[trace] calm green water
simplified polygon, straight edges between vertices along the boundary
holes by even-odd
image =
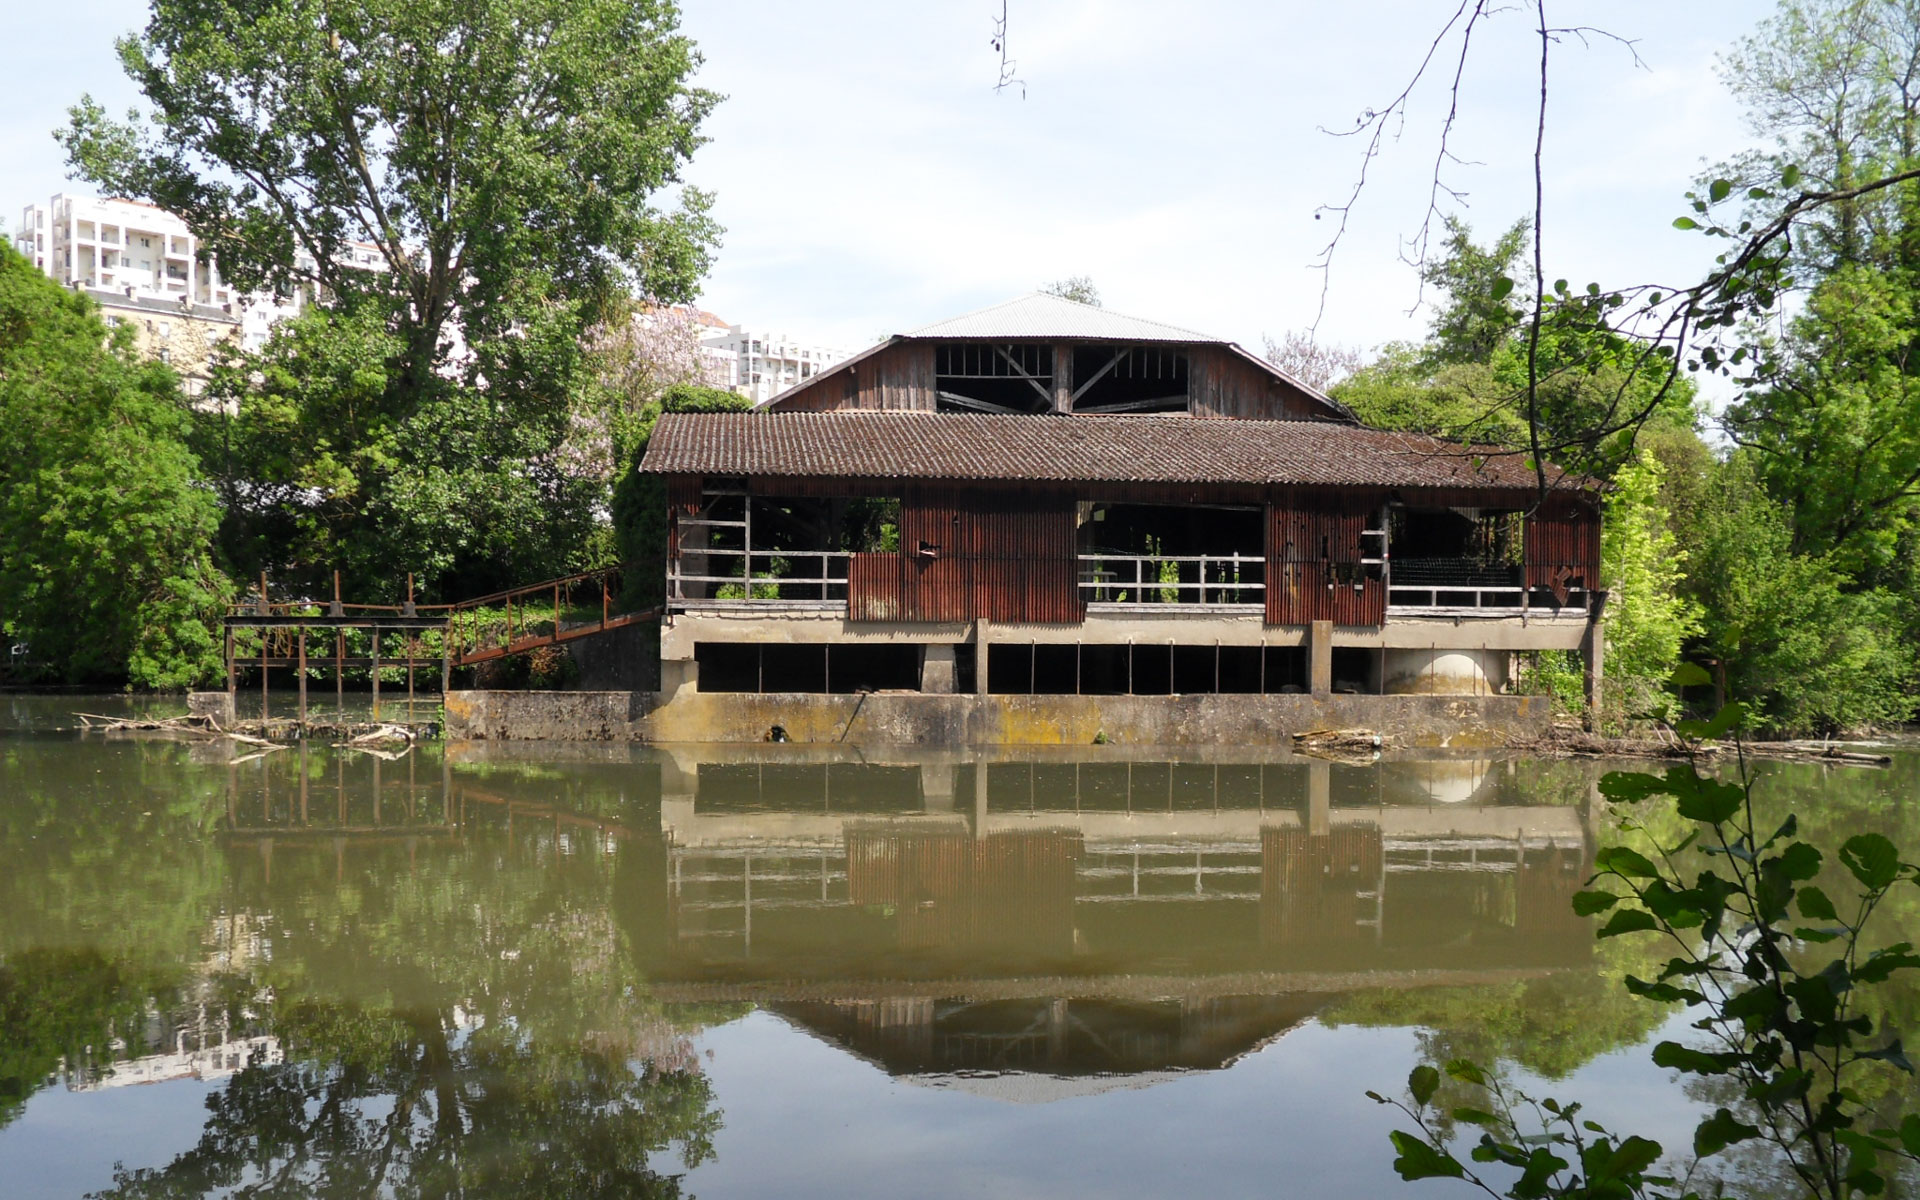
[[[605,747],[429,748],[394,761],[323,748],[238,758],[227,748],[68,733],[70,711],[110,712],[103,699],[0,700],[0,1193],[9,1197],[262,1195],[1141,1196],[1397,1195],[1383,1114],[1362,1093],[1397,1089],[1415,1062],[1472,1055],[1678,1146],[1703,1102],[1646,1062],[1644,1044],[1685,1020],[1624,996],[1616,980],[1651,951],[1593,940],[1566,908],[1612,818],[1590,803],[1596,764],[1444,760],[1350,767],[1283,758],[1172,763],[1111,753],[988,760],[875,753],[811,758],[806,747],[665,751]],[[1868,827],[1920,848],[1920,755],[1904,751],[1892,772],[1776,769],[1768,788],[1828,845]]]

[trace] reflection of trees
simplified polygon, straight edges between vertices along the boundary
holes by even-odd
[[[103,1052],[116,1033],[142,1017],[156,981],[131,972],[93,950],[38,948],[10,955],[0,965],[0,1128],[17,1118],[28,1098],[66,1063],[79,1062],[91,1047]]]
[[[678,1196],[679,1177],[655,1172],[652,1157],[673,1148],[688,1170],[711,1157],[720,1120],[707,1079],[696,1071],[629,1062],[620,1052],[572,1042],[543,1042],[504,1022],[460,1029],[440,1015],[291,1005],[269,1024],[297,1051],[285,1064],[246,1070],[208,1100],[209,1118],[198,1145],[162,1168],[117,1171],[112,1197],[194,1197],[244,1186],[256,1196]]]

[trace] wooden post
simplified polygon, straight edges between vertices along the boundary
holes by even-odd
[[[333,629],[335,660],[336,696],[336,716],[344,715],[344,626],[336,624]]]
[[[307,718],[307,631],[303,625],[297,632],[297,660],[298,716],[302,728],[303,748],[304,746],[304,728]]]
[[[370,627],[371,638],[370,649],[372,704],[372,720],[378,722],[380,718],[380,666],[379,662],[380,648],[380,629],[376,623]]]
[[[227,691],[231,702],[237,696],[237,682],[235,637],[233,628],[230,624],[226,629],[225,640],[227,679]]]
[[[1073,386],[1073,349],[1070,345],[1058,344],[1052,347],[1052,374],[1053,410],[1058,413],[1070,412]]]

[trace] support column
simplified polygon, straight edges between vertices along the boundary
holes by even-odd
[[[1311,623],[1309,637],[1310,693],[1316,697],[1328,697],[1332,692],[1332,649],[1333,625],[1331,621],[1316,620]]]
[[[1052,368],[1053,410],[1059,414],[1071,411],[1071,397],[1073,386],[1073,348],[1069,345],[1058,344],[1052,347]]]
[[[921,675],[921,692],[928,694],[949,695],[955,691],[955,648],[952,644],[937,643],[925,646]]]
[[[973,642],[975,649],[975,691],[977,696],[985,698],[989,693],[988,662],[989,658],[988,623],[985,618],[975,620]]]
[[[1603,693],[1605,647],[1604,628],[1597,608],[1589,620],[1582,641],[1581,652],[1584,663],[1584,690],[1587,707],[1586,726],[1592,730]]]
[[[1308,809],[1307,820],[1308,832],[1314,836],[1327,836],[1330,832],[1330,763],[1325,760],[1316,758],[1308,762]]]

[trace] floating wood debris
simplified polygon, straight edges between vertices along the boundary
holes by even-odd
[[[1384,739],[1375,730],[1357,729],[1325,729],[1294,733],[1292,737],[1295,752],[1344,761],[1369,761],[1378,757],[1384,745]]]
[[[227,740],[258,748],[260,754],[286,749],[285,744],[222,728],[210,716],[195,714],[165,718],[133,717],[116,717],[99,714],[75,712],[85,730],[114,733],[125,732],[154,733],[210,740]]]
[[[1880,768],[1888,767],[1894,762],[1891,755],[1851,751],[1832,743],[1787,742],[1748,742],[1740,743],[1705,743],[1693,751],[1703,760],[1714,761],[1743,755],[1750,759]],[[1518,747],[1531,752],[1569,757],[1660,759],[1685,759],[1689,753],[1684,745],[1670,738],[1611,738],[1586,733],[1557,730],[1546,738]]]

